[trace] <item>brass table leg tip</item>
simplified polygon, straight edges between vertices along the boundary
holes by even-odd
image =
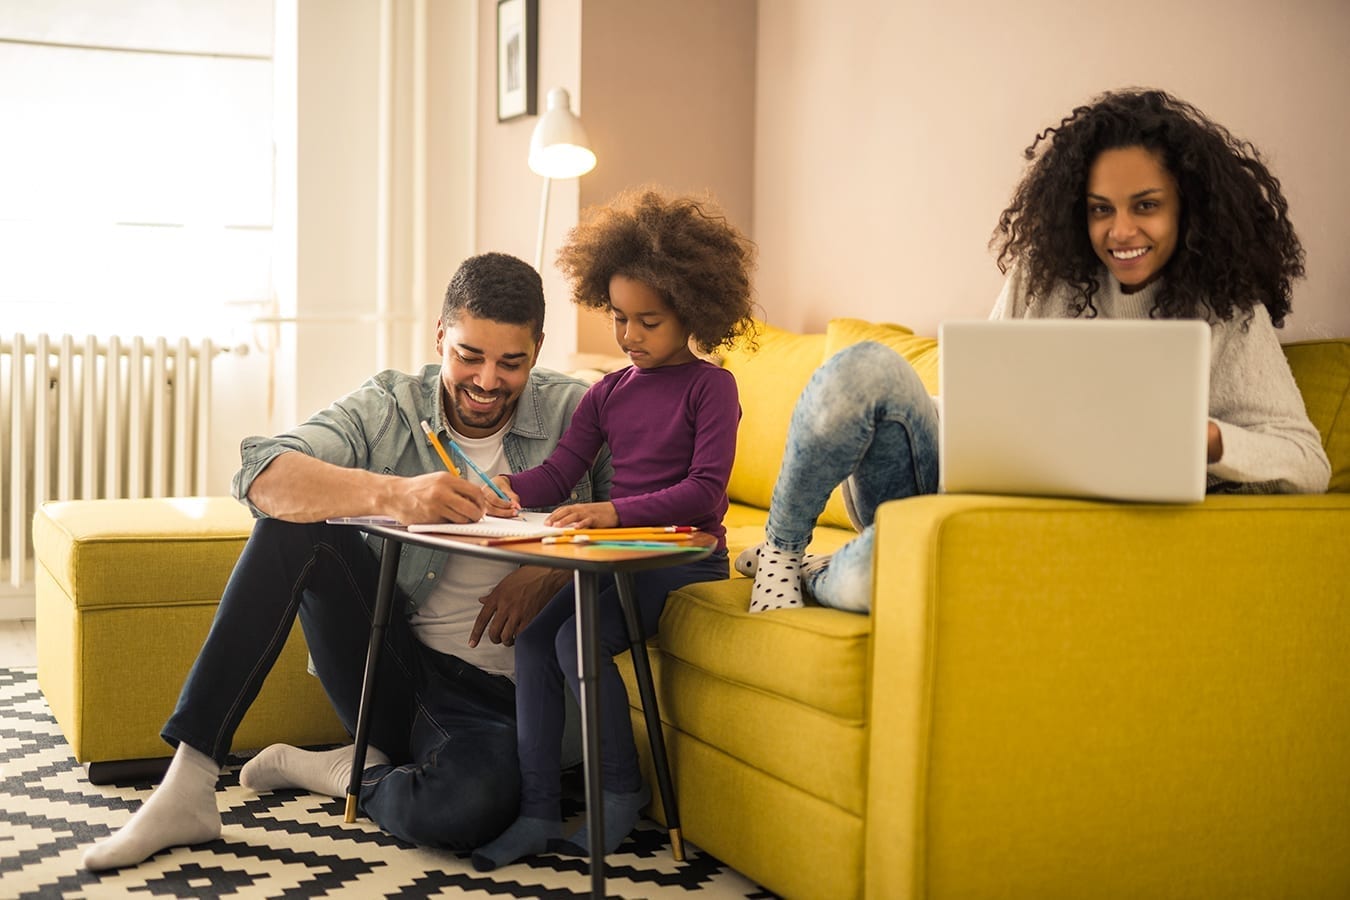
[[[350,824],[356,822],[357,802],[357,797],[353,795],[349,794],[346,799],[345,813],[344,818],[345,823]]]
[[[680,828],[671,828],[669,832],[672,854],[675,861],[682,863],[685,859],[684,844]]]

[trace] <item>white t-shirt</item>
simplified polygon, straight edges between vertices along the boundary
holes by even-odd
[[[517,568],[515,564],[483,559],[452,553],[426,601],[412,613],[409,620],[415,634],[422,643],[442,653],[453,655],[489,673],[514,678],[514,648],[492,642],[485,629],[477,648],[469,648],[468,642],[474,623],[482,608],[480,600],[507,575]],[[491,437],[471,439],[451,431],[453,439],[482,470],[490,475],[509,474],[511,470],[504,454],[502,441],[509,428],[509,421]],[[472,482],[479,479],[467,470],[465,474]]]

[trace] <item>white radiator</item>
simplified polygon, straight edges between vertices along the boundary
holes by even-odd
[[[3,473],[3,516],[0,520],[0,568],[8,567],[8,583],[20,588],[32,575],[31,519],[38,505],[49,499],[124,498],[201,495],[206,485],[212,359],[216,349],[209,340],[123,339],[39,335],[0,336],[0,469]]]

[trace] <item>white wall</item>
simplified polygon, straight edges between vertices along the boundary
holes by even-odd
[[[273,431],[287,428],[364,382],[380,365],[409,371],[434,359],[434,326],[446,284],[458,263],[472,251],[474,78],[476,11],[472,4],[382,0],[279,0],[276,60],[279,107],[295,111],[289,125],[278,130],[277,197],[278,258],[276,284],[279,318],[289,321],[263,327],[263,344],[276,347],[267,395]],[[390,320],[388,344],[381,350],[381,317]],[[382,77],[391,87],[382,102]]]
[[[1261,149],[1282,181],[1307,255],[1308,279],[1295,288],[1294,309],[1281,339],[1350,334],[1350,255],[1344,251],[1344,211],[1350,204],[1350,182],[1341,159],[1350,140],[1350,6],[1342,0],[1179,0],[1160,9],[1086,4],[1072,0],[1027,0],[1014,4],[968,0],[848,0],[775,0],[759,4],[754,222],[761,255],[759,290],[772,322],[790,328],[821,328],[831,316],[847,315],[904,323],[932,335],[942,318],[986,316],[1002,281],[986,244],[1023,168],[1021,153],[1038,131],[1102,90],[1133,85],[1161,87],[1189,101]]]
[[[496,0],[476,0],[479,9],[477,78],[476,211],[475,252],[502,251],[534,263],[543,181],[527,167],[528,147],[538,115],[498,122],[496,111]],[[542,273],[546,302],[545,338],[540,359],[542,366],[565,370],[577,343],[577,316],[566,300],[566,284],[551,262],[566,233],[578,221],[580,180],[566,179],[552,182]],[[585,121],[588,115],[581,80],[581,0],[541,0],[538,25],[538,113],[545,111],[548,89],[561,86],[571,94],[572,110]]]

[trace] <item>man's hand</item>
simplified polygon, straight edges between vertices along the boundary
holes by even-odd
[[[545,522],[549,525],[563,527],[588,528],[605,528],[616,527],[620,524],[618,515],[613,503],[606,501],[562,506],[553,511]]]
[[[392,479],[387,485],[389,496],[381,509],[405,524],[450,522],[461,523],[478,521],[483,515],[485,506],[480,488],[468,481],[445,471],[412,477]]]
[[[1223,450],[1222,433],[1215,422],[1209,421],[1207,428],[1207,463],[1211,464],[1217,462],[1222,458]]]
[[[250,500],[267,515],[290,522],[317,522],[329,517],[374,515],[391,516],[406,524],[450,521],[460,523],[479,520],[483,515],[484,505],[478,486],[444,471],[413,477],[402,477],[335,465],[299,452],[284,452],[273,460],[252,483],[248,495]]]
[[[474,623],[469,640],[469,647],[477,647],[485,629],[491,642],[513,646],[518,635],[541,610],[553,596],[567,584],[571,577],[569,571],[533,566],[523,566],[504,578],[480,601],[482,608]]]

